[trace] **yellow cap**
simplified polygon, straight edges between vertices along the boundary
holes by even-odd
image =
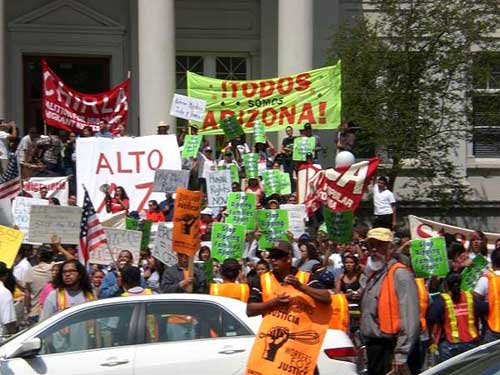
[[[372,238],[380,241],[387,242],[392,242],[393,240],[393,235],[390,229],[386,228],[374,228],[370,230],[369,230],[366,238],[368,239]]]

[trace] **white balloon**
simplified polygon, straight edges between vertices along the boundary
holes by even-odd
[[[354,155],[351,152],[347,151],[340,151],[336,156],[335,163],[336,167],[344,167],[352,165],[354,163],[355,159]]]

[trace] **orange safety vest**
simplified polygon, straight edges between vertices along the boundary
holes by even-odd
[[[405,269],[411,272],[411,271],[407,266],[399,262],[395,262],[389,269],[386,276],[383,280],[378,299],[378,311],[379,327],[382,333],[392,335],[397,334],[400,330],[400,325],[399,302],[394,284],[394,273],[399,269]]]
[[[66,290],[67,289],[57,289],[56,294],[56,306],[58,311],[66,310],[69,306],[70,308],[68,301],[68,294]],[[86,302],[93,301],[94,299],[94,295],[90,292],[88,292],[84,294]]]
[[[475,322],[474,305],[472,293],[462,291],[460,295],[460,300],[455,304],[448,293],[441,294],[442,299],[444,300],[445,308],[445,315],[444,328],[447,341],[451,343],[465,343],[475,341],[478,337],[478,331]]]
[[[489,309],[487,322],[490,330],[497,333],[500,333],[500,276],[498,276],[492,271],[482,277],[488,277],[488,297]]]
[[[332,314],[329,323],[329,329],[336,329],[344,331],[346,333],[348,332],[349,324],[349,310],[348,301],[346,295],[342,293],[337,294],[331,294],[331,298]]]
[[[146,288],[140,293],[136,293],[132,294],[133,296],[146,295],[152,295],[153,293],[151,289],[147,288]],[[120,295],[123,296],[125,297],[130,295],[129,294],[128,291],[125,292]]]
[[[239,300],[243,302],[247,302],[248,300],[250,290],[248,284],[242,283],[223,283],[221,284],[214,283],[210,284],[209,293],[210,295],[221,296],[232,298]]]
[[[279,291],[281,287],[280,283],[278,281],[272,272],[265,272],[261,277],[262,298],[263,302],[265,302],[273,298],[274,298],[275,292]],[[310,274],[306,272],[302,271],[298,271],[295,275],[298,280],[303,284],[307,284],[309,281]]]
[[[429,296],[426,289],[425,282],[425,278],[417,278],[415,279],[417,286],[419,301],[420,322],[421,332],[425,332],[427,328],[426,314],[428,309],[429,300]]]

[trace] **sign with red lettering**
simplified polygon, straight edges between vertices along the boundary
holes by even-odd
[[[47,198],[57,198],[61,205],[67,205],[69,191],[68,176],[62,177],[34,177],[27,179],[23,181],[23,189],[34,197],[40,197],[40,187],[46,187],[48,192],[47,194]]]
[[[81,132],[83,128],[89,126],[95,131],[99,130],[98,122],[105,119],[110,125],[110,131],[115,132],[118,125],[126,126],[128,113],[128,108],[129,86],[130,79],[128,79],[106,92],[95,94],[87,94],[81,93],[67,86],[48,66],[47,61],[42,61],[43,82],[42,97],[42,109],[43,117],[47,124],[59,128],[69,131]]]
[[[83,199],[83,183],[86,187],[98,213],[106,213],[105,196],[104,191],[108,190],[113,198],[116,187],[123,187],[129,199],[130,204],[129,211],[139,211],[147,207],[148,200],[154,199],[159,202],[165,199],[165,193],[153,193],[153,183],[156,169],[181,170],[181,160],[176,137],[175,135],[155,135],[149,136],[132,138],[128,137],[110,139],[106,138],[77,138],[76,153],[78,192],[78,197],[80,204]]]

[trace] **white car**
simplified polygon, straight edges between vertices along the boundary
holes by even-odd
[[[14,336],[0,346],[0,374],[4,374],[105,375],[109,374],[130,375],[170,374],[183,375],[223,375],[244,374],[247,360],[262,319],[261,317],[247,317],[245,303],[232,299],[207,295],[185,294],[160,294],[156,295],[111,298],[78,305],[63,311]],[[348,336],[337,330],[328,330],[318,362],[319,374],[356,374],[355,356],[356,352]]]

